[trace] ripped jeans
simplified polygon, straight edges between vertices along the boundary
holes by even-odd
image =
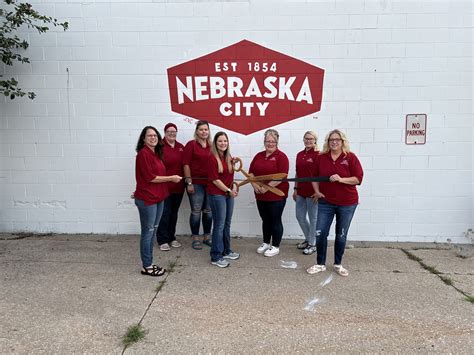
[[[325,265],[326,261],[327,247],[327,240],[332,222],[336,215],[336,221],[335,232],[336,232],[334,248],[334,265],[340,265],[341,263],[345,248],[347,236],[351,221],[357,206],[357,204],[346,206],[334,205],[322,199],[320,199],[318,203],[318,214],[316,228],[317,261],[317,265]]]
[[[139,212],[141,228],[140,249],[140,253],[142,264],[144,268],[151,266],[153,263],[153,255],[154,237],[162,215],[164,205],[164,201],[152,205],[146,206],[144,201],[139,199],[135,199],[135,204],[137,207]]]

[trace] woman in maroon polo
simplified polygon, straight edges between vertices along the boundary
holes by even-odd
[[[295,207],[295,214],[300,227],[305,237],[305,241],[297,245],[297,249],[303,249],[304,255],[310,255],[316,252],[316,228],[318,205],[315,196],[315,191],[311,182],[296,182],[294,189],[293,198],[296,202]],[[302,178],[305,177],[311,177],[319,154],[317,142],[317,136],[315,132],[311,131],[306,131],[303,137],[304,149],[297,154],[296,159],[296,177]]]
[[[234,174],[230,149],[229,140],[226,132],[217,132],[214,138],[208,163],[209,179],[207,187],[212,215],[213,220],[212,239],[212,245],[210,253],[212,264],[222,268],[230,265],[229,260],[235,260],[239,258],[241,254],[231,251],[230,229],[234,205],[234,199],[238,194],[237,190],[233,184]]]
[[[277,187],[284,193],[283,197],[277,195],[267,189],[267,188],[256,183],[252,183],[259,213],[262,220],[263,244],[257,249],[257,253],[270,257],[279,254],[279,248],[283,233],[282,215],[286,202],[289,186],[288,182],[274,181],[264,182],[271,186]],[[268,129],[264,135],[264,142],[265,150],[256,154],[250,165],[249,173],[257,176],[278,173],[284,173],[288,174],[289,168],[289,160],[285,153],[278,149],[279,133],[273,129]]]
[[[181,182],[177,183],[169,182],[167,184],[169,195],[165,200],[163,212],[157,232],[157,240],[161,251],[169,251],[171,247],[176,248],[181,247],[181,243],[178,242],[175,235],[179,209],[181,204],[184,192],[184,186]],[[163,162],[166,168],[167,174],[183,176],[183,161],[184,147],[181,143],[177,141],[177,126],[173,123],[169,123],[164,126],[163,153]]]
[[[329,176],[329,182],[314,183],[318,202],[318,213],[316,230],[317,240],[317,264],[307,269],[308,273],[315,274],[326,270],[327,237],[334,217],[336,217],[336,233],[334,247],[335,258],[333,268],[335,272],[342,276],[348,276],[348,271],[341,264],[345,248],[348,231],[358,203],[358,194],[356,186],[361,184],[363,177],[363,170],[359,160],[355,154],[350,151],[348,140],[342,131],[334,129],[326,137],[322,153],[319,156],[315,169],[315,176]]]
[[[202,216],[203,234],[202,243],[211,246],[210,236],[212,223],[212,217],[206,188],[208,180],[208,163],[211,144],[209,126],[208,121],[197,121],[193,140],[189,141],[185,146],[183,160],[185,181],[191,209],[190,224],[193,239],[192,244],[192,248],[198,250],[202,249],[200,237],[200,224]]]
[[[181,181],[182,177],[178,175],[167,176],[165,167],[162,160],[162,139],[156,128],[147,125],[142,131],[139,137],[136,148],[137,153],[135,169],[136,181],[136,189],[134,193],[135,203],[138,209],[141,223],[141,228],[140,251],[142,263],[142,274],[152,276],[160,276],[165,273],[165,269],[153,264],[153,252],[154,234],[159,224],[163,209],[164,201],[168,194],[166,183],[171,182],[177,183]]]

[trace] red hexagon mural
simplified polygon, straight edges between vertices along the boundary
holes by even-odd
[[[171,105],[172,111],[197,119],[206,120],[222,128],[247,135],[319,111],[321,106],[324,70],[313,65],[246,40],[242,41],[206,55],[167,69]]]

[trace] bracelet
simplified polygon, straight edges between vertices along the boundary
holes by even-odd
[[[298,187],[294,187],[294,190],[298,190]]]
[[[224,193],[227,195],[230,195],[231,193],[231,189],[226,189],[228,190]]]

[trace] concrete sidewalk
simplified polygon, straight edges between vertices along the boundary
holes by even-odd
[[[140,275],[140,262],[138,252],[139,236],[63,235],[36,236],[0,234],[0,287],[0,353],[121,353],[125,350],[120,340],[130,325],[140,323],[147,332],[145,339],[127,348],[124,353],[217,353],[416,352],[438,352],[471,353],[473,348],[474,305],[465,300],[465,294],[474,295],[474,262],[471,246],[465,246],[461,251],[455,246],[426,244],[350,243],[355,247],[346,249],[344,264],[351,274],[347,279],[328,272],[315,275],[307,275],[304,269],[314,263],[314,256],[305,256],[295,247],[296,241],[283,241],[279,257],[267,258],[254,252],[261,240],[251,239],[232,239],[233,249],[241,253],[242,257],[225,270],[210,265],[209,248],[198,251],[190,249],[190,237],[178,238],[185,246],[164,253],[155,248],[155,263],[162,265],[177,262],[176,270],[159,279]],[[281,260],[297,262],[297,269],[281,268]],[[310,311],[304,309],[310,299],[323,300]],[[328,265],[332,263],[333,251],[330,247]],[[330,281],[324,288],[319,284],[324,281]]]

